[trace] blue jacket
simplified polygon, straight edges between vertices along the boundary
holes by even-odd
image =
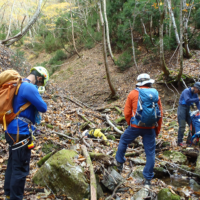
[[[182,92],[179,100],[179,104],[182,105],[187,105],[189,106],[193,104],[194,102],[199,110],[200,110],[200,107],[198,95],[192,92],[191,88],[188,88],[186,89]]]
[[[36,87],[32,84],[27,82],[23,82],[20,87],[17,95],[14,97],[13,102],[13,107],[14,113],[17,113],[19,111],[20,107],[24,105],[25,103],[30,102],[31,104],[27,109],[20,113],[19,117],[23,117],[29,119],[34,125],[35,123],[35,111],[38,110],[39,112],[43,112],[43,113],[47,111],[47,105],[43,100],[39,94],[39,93]],[[7,130],[7,132],[13,134],[17,134],[17,125],[19,128],[19,134],[28,135],[29,135],[29,131],[28,124],[24,122],[19,119],[15,119],[8,125]]]

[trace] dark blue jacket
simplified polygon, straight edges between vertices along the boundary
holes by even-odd
[[[23,117],[29,119],[34,125],[35,123],[35,111],[37,110],[40,112],[46,112],[47,108],[47,105],[43,100],[39,94],[38,89],[32,84],[27,82],[23,82],[20,87],[18,93],[18,95],[14,97],[13,104],[14,113],[16,113],[19,111],[20,107],[24,105],[25,103],[30,102],[31,104],[27,109],[20,113],[19,117]],[[28,124],[24,122],[19,119],[15,119],[8,125],[7,130],[7,132],[13,134],[17,134],[17,125],[19,128],[19,134],[28,135],[29,135],[29,131]]]
[[[182,105],[187,105],[189,106],[193,104],[194,102],[199,110],[200,110],[200,107],[198,95],[192,92],[191,88],[188,88],[186,89],[182,92],[179,100],[179,104]]]

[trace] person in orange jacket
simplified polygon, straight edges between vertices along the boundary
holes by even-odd
[[[150,86],[155,82],[152,78],[151,80],[149,75],[144,73],[139,75],[137,79],[136,89],[132,90],[129,94],[126,102],[124,112],[125,118],[129,127],[125,131],[121,137],[116,155],[116,164],[119,172],[121,172],[123,168],[123,164],[126,160],[124,156],[128,145],[135,139],[139,136],[142,136],[143,142],[144,147],[146,155],[146,163],[145,167],[143,171],[143,175],[145,179],[145,185],[150,186],[150,182],[154,175],[153,170],[155,162],[155,148],[156,144],[155,142],[155,138],[159,133],[161,128],[162,120],[162,114],[163,114],[161,101],[157,91]],[[144,89],[151,89],[157,96],[156,104],[160,113],[160,117],[158,121],[150,127],[139,121],[139,123],[131,123],[132,119],[136,120],[135,119],[137,113],[138,115],[138,109],[139,89],[144,91],[141,92],[149,92],[151,90],[143,90]],[[148,93],[150,100],[152,96],[151,93]],[[147,119],[147,123],[151,118]]]

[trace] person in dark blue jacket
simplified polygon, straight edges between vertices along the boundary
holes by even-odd
[[[183,138],[185,130],[186,122],[187,122],[190,127],[190,106],[194,104],[192,103],[195,103],[199,111],[200,109],[200,103],[199,105],[200,97],[199,99],[198,94],[200,91],[200,82],[196,82],[193,87],[185,89],[182,93],[179,100],[179,104],[177,114],[179,126],[178,135],[178,144],[179,146],[183,146]]]
[[[39,94],[38,90],[36,86],[44,86],[48,80],[49,76],[48,72],[45,68],[41,67],[33,67],[30,74],[26,79],[24,79],[19,89],[18,94],[14,97],[13,102],[13,109],[16,114],[19,111],[20,107],[29,102],[32,104],[29,107],[23,111],[8,125],[7,130],[5,134],[6,140],[9,145],[9,157],[6,171],[5,176],[4,191],[6,196],[6,200],[23,200],[24,189],[26,177],[29,173],[29,166],[31,154],[31,149],[28,149],[30,134],[29,130],[30,125],[33,131],[34,127],[32,125],[36,124],[35,123],[35,115],[38,111],[43,113],[47,111],[47,104],[43,100]],[[19,142],[17,142],[17,134],[19,137]]]

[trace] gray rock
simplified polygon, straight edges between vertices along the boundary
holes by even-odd
[[[116,185],[123,181],[124,179],[118,172],[113,169],[112,169],[111,173],[103,177],[102,184],[110,190],[113,191],[115,189]]]
[[[64,194],[74,199],[83,199],[83,198],[88,196],[89,192],[89,185],[86,181],[84,174],[83,168],[77,165],[74,161],[74,157],[78,156],[76,152],[72,150],[67,150],[63,149],[55,154],[47,160],[41,168],[37,171],[32,180],[36,184],[42,186],[48,186],[55,193],[60,195]]]
[[[148,197],[149,193],[149,190],[147,188],[143,188],[137,192],[133,197],[134,197],[134,200],[142,200],[147,197]]]
[[[102,188],[100,184],[99,177],[96,175],[97,191],[97,196],[99,200],[100,197],[104,197],[104,194]]]
[[[130,158],[131,162],[132,160],[134,164],[137,165],[145,165],[146,164],[146,160],[145,160],[142,158],[136,157],[138,158]]]
[[[143,174],[143,172],[144,166],[137,166],[135,170],[132,172],[130,176],[131,176],[139,181],[142,181],[144,179]]]
[[[191,179],[190,178],[189,184],[190,182],[190,187],[195,191],[199,191],[200,190],[200,186],[195,180]]]

